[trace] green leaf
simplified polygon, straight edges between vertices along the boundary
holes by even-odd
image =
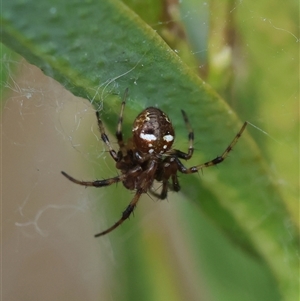
[[[202,163],[212,159],[223,152],[240,128],[243,123],[234,112],[207,83],[203,82],[157,34],[152,28],[142,21],[140,17],[122,3],[116,0],[88,1],[44,1],[24,0],[20,1],[5,1],[2,5],[2,42],[42,69],[45,74],[54,78],[76,95],[89,99],[95,109],[100,110],[103,118],[110,129],[114,129],[120,103],[120,97],[128,86],[130,93],[124,120],[126,130],[136,115],[147,106],[156,105],[168,113],[176,130],[176,148],[187,150],[187,133],[180,112],[183,107],[187,113],[195,133],[195,154],[191,162],[186,162],[187,166]],[[211,168],[203,171],[204,175],[193,175],[181,176],[182,194],[188,199],[194,202],[231,238],[251,254],[263,260],[275,277],[286,300],[296,300],[297,293],[298,261],[297,251],[299,233],[288,212],[280,190],[260,149],[249,134],[255,131],[248,126],[229,158],[217,168]],[[190,222],[195,223],[195,216]],[[196,236],[197,230],[191,235]]]
[[[1,75],[0,73],[1,78],[0,91],[0,95],[2,96],[0,109],[2,113],[2,111],[4,104],[3,100],[7,99],[6,98],[6,93],[7,83],[9,79],[9,77],[13,75],[14,73],[16,68],[15,64],[8,64],[8,61],[15,61],[15,62],[19,61],[20,58],[21,57],[1,43],[0,45],[0,49],[1,59],[2,64],[1,65]]]

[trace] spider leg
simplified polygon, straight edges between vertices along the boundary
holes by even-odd
[[[163,184],[161,193],[160,198],[164,200],[167,196],[169,186],[170,188],[177,192],[180,190],[180,186],[178,180],[177,174],[178,166],[177,160],[181,163],[179,159],[176,157],[171,156],[166,158],[165,158],[163,166],[163,179],[162,177]],[[172,183],[172,188],[169,180],[171,177]]]
[[[180,191],[180,187],[181,188],[179,183],[177,174],[173,174],[172,176],[172,180],[173,190],[176,192]]]
[[[123,114],[127,96],[128,96],[128,87],[125,91],[122,102],[117,129],[116,134],[117,140],[120,150],[123,155],[127,153],[125,145],[123,139],[122,130]],[[103,123],[101,119],[98,111],[96,111],[96,114],[98,122],[98,126],[101,134],[101,138],[104,143],[106,144],[113,159],[117,162],[119,161],[119,157],[116,152],[112,147],[109,140],[107,135],[106,135]]]
[[[163,180],[162,185],[161,192],[159,193],[155,191],[152,189],[149,190],[149,191],[151,194],[159,199],[164,200],[167,196],[167,195],[169,184],[168,180]]]
[[[127,153],[125,145],[123,139],[122,129],[123,117],[124,110],[126,101],[128,94],[128,88],[127,88],[124,93],[124,95],[122,101],[121,110],[120,112],[118,124],[116,134],[117,139],[120,150],[123,154],[125,154]]]
[[[184,110],[181,110],[186,127],[188,131],[189,148],[187,153],[185,153],[179,150],[173,149],[168,152],[168,154],[174,155],[178,157],[179,158],[187,160],[191,158],[193,154],[194,149],[193,145],[194,141],[194,133],[192,129],[187,116]]]
[[[101,180],[91,181],[81,181],[74,178],[69,175],[63,171],[61,173],[68,179],[73,182],[80,185],[86,186],[99,187],[108,186],[114,183],[116,183],[122,181],[126,178],[126,174],[122,174],[113,178]]]
[[[78,180],[72,177],[63,171],[61,172],[66,178],[75,183],[81,185],[86,186],[99,187],[108,186],[115,183],[119,182],[123,181],[122,182],[126,181],[126,178],[129,177],[136,177],[142,170],[140,166],[135,166],[135,167],[129,170],[126,174],[124,173],[115,177],[107,179],[102,180],[90,181],[84,181]]]
[[[109,140],[107,135],[106,135],[103,123],[101,119],[98,111],[96,111],[96,114],[98,122],[98,126],[101,134],[101,138],[104,143],[105,143],[109,150],[109,152],[111,156],[116,162],[118,161],[118,157],[116,152],[112,147]]]
[[[166,199],[167,197],[169,183],[168,180],[164,180],[162,184],[162,188],[159,198],[162,200]]]
[[[203,168],[208,167],[219,164],[225,160],[230,152],[238,141],[245,129],[248,123],[247,124],[247,120],[234,138],[230,144],[225,150],[222,155],[217,157],[212,160],[199,165],[194,166],[189,168],[187,168],[181,163],[179,159],[175,157],[176,162],[178,166],[179,171],[186,174],[194,173],[198,171]]]
[[[194,133],[190,124],[187,116],[184,110],[181,110],[185,124],[188,130],[188,135],[189,145],[188,152],[184,159],[188,160],[189,159],[192,157],[194,149],[193,145],[194,141]]]
[[[98,237],[106,234],[112,231],[122,224],[125,220],[129,218],[129,217],[133,211],[143,192],[141,189],[138,189],[134,197],[130,203],[127,207],[122,214],[122,216],[116,223],[106,230],[95,235],[95,237]]]
[[[149,188],[150,188],[154,178],[154,175],[157,169],[157,165],[158,165],[157,161],[151,161],[149,165],[147,170],[146,170],[141,174],[140,175],[140,184],[137,189],[134,197],[122,214],[122,216],[116,223],[106,230],[95,235],[95,237],[98,237],[106,234],[112,231],[118,227],[120,225],[127,219],[128,219],[138,202],[142,194],[147,192]],[[140,167],[136,167],[136,172],[138,171]]]
[[[163,200],[163,199],[167,198],[168,188],[172,189],[172,190],[177,192],[180,190],[180,186],[178,181],[177,172],[178,168],[178,164],[176,160],[177,159],[172,156],[170,156],[165,158],[162,164],[160,165],[159,169],[160,173],[156,176],[155,180],[159,181],[157,182],[162,182],[162,186],[161,191],[160,193],[155,192],[152,188],[149,192],[153,195]],[[171,178],[172,182],[172,186],[169,180]]]
[[[159,196],[160,200],[161,198],[162,200],[167,198],[168,190],[169,187],[174,190],[172,191],[178,192],[180,190],[180,186],[178,180],[177,174],[172,174],[171,178],[172,180],[172,188],[171,185],[167,179],[163,180],[162,188],[161,192]]]
[[[170,184],[168,180],[169,179],[164,179],[162,183],[162,188],[160,193],[158,193],[152,189],[149,190],[150,193],[154,196],[162,200],[166,199],[167,198],[168,190],[169,186],[170,188]],[[172,181],[172,187],[173,191],[177,192],[180,191],[180,186],[178,180],[177,174],[173,174],[171,177]]]

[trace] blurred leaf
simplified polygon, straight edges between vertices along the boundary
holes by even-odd
[[[196,140],[196,152],[189,166],[210,160],[224,151],[242,124],[230,107],[220,98],[212,88],[200,80],[147,24],[121,2],[115,0],[97,1],[44,1],[25,0],[21,1],[7,1],[2,4],[2,38],[3,42],[55,79],[76,95],[89,99],[96,109],[102,110],[102,117],[111,129],[114,129],[120,102],[113,94],[122,94],[128,86],[131,93],[127,105],[125,124],[129,125],[140,110],[150,105],[157,105],[167,113],[173,121],[177,136],[176,148],[187,149],[187,134],[180,112],[181,107],[185,109],[195,132]],[[247,251],[258,256],[266,262],[279,283],[286,300],[294,300],[298,293],[295,281],[298,274],[298,232],[291,220],[280,191],[259,149],[246,130],[230,157],[219,167],[204,171],[205,177],[194,175],[182,177],[182,193],[197,203],[208,216]]]
[[[146,0],[142,1],[136,0],[123,0],[123,2],[142,18],[145,22],[151,26],[155,26],[161,21],[160,18],[161,18],[163,14],[164,6],[163,2],[159,0]]]
[[[2,112],[2,108],[4,104],[3,100],[4,101],[6,99],[5,95],[7,90],[6,88],[7,84],[9,81],[10,76],[12,76],[15,71],[17,65],[13,63],[17,62],[20,58],[20,56],[18,55],[13,51],[2,44],[0,44],[1,53],[1,73],[0,92],[1,97],[2,95],[0,109]],[[17,87],[12,87],[13,90]]]

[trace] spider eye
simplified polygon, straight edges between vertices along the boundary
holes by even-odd
[[[174,140],[174,130],[172,125],[169,119],[165,113],[160,110],[156,108],[150,107],[141,112],[136,119],[133,126],[133,138],[135,145],[137,149],[144,153],[157,154],[162,154],[171,148]]]

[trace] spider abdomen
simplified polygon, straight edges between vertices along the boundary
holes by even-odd
[[[154,154],[162,154],[171,148],[174,141],[175,136],[173,127],[171,121],[165,113],[158,109],[153,107],[149,107],[140,113],[137,117],[134,122],[132,131],[133,133],[133,140],[137,149],[143,153]]]

